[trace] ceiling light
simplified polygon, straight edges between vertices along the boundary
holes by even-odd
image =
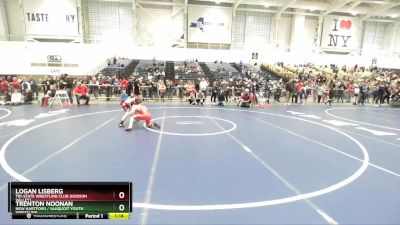
[[[398,17],[398,15],[391,15],[391,19],[392,17],[393,19]]]
[[[222,2],[220,0],[216,0],[215,2],[216,4],[220,4]]]

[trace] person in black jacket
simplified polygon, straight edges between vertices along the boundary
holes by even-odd
[[[219,90],[218,97],[218,104],[216,105],[220,106],[224,106],[225,104],[225,95],[226,95],[225,91],[221,90]]]
[[[285,97],[286,97],[285,99],[285,103],[284,103],[285,105],[290,104],[290,99],[292,98],[294,89],[294,81],[292,80],[290,80],[286,83],[285,88],[286,92]]]
[[[216,99],[219,91],[219,87],[217,86],[216,82],[214,82],[211,90],[212,94],[211,95],[211,102],[212,102],[216,103]]]
[[[344,102],[343,99],[344,95],[344,91],[346,88],[344,84],[342,83],[344,82],[340,82],[339,86],[338,87],[338,94],[337,101],[338,103],[340,99],[342,103]]]

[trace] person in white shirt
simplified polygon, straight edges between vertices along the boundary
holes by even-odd
[[[352,104],[354,105],[358,105],[358,98],[360,91],[360,89],[357,83],[356,85],[355,83],[354,88],[354,97],[352,97]]]
[[[21,104],[23,100],[23,96],[22,95],[19,91],[20,90],[14,89],[14,91],[12,95],[11,96],[11,105],[19,105]]]
[[[206,99],[207,96],[207,89],[209,84],[208,83],[205,79],[206,78],[202,78],[202,79],[199,84],[199,87],[201,91],[202,91],[205,96]]]

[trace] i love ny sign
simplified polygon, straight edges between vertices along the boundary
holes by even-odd
[[[327,16],[324,21],[323,32],[321,43],[321,47],[332,49],[338,49],[343,50],[348,49],[352,49],[356,48],[356,25],[353,18],[337,17]]]

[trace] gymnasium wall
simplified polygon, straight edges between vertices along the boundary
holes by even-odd
[[[86,43],[101,43],[108,42],[112,43],[121,42],[127,43],[128,42],[134,42],[134,32],[135,24],[134,13],[131,2],[108,1],[88,0],[83,1],[82,9],[84,24],[84,38]]]
[[[0,41],[4,41],[8,40],[9,33],[8,28],[7,20],[7,16],[5,8],[5,3],[4,1],[0,1]]]
[[[6,17],[8,25],[9,35],[10,35],[8,40],[13,41],[23,41],[25,33],[24,24],[23,11],[18,2],[19,1],[5,1],[5,8],[7,16]]]
[[[394,53],[396,53],[400,55],[400,26],[398,26],[395,31],[395,35],[396,34],[393,41],[393,45]]]
[[[173,48],[139,47],[132,45],[123,44],[119,45],[107,44],[82,44],[48,43],[14,42],[6,41],[8,42],[0,42],[0,74],[24,74],[41,75],[48,74],[57,75],[63,73],[67,73],[73,75],[89,75],[94,74],[107,65],[105,59],[113,56],[140,59],[153,59],[154,57],[159,60],[175,60],[179,61],[186,60],[212,61],[216,60],[220,60],[228,62],[238,62],[241,60],[245,62],[260,63],[274,63],[278,61],[293,64],[301,64],[309,62],[313,62],[317,64],[335,64],[352,66],[356,64],[367,66],[371,65],[373,58],[376,58],[378,66],[390,68],[400,68],[399,58],[395,57],[373,56],[342,56],[325,54],[321,55],[307,55],[280,51],[279,49],[259,50],[259,60],[251,60],[252,51],[246,50],[221,50],[199,49]],[[49,63],[48,56],[60,56],[61,60],[58,65]]]
[[[273,14],[269,13],[259,12],[241,11],[237,11],[233,18],[232,25],[232,49],[248,49],[253,51],[257,51],[257,49],[272,45],[273,31]]]
[[[136,13],[136,17],[138,22],[137,27],[137,46],[149,46],[168,47],[177,46],[184,47],[184,37],[185,33],[184,24],[184,12],[182,7],[172,7],[174,6],[163,7],[157,6],[159,7],[148,5],[147,8],[137,8]]]
[[[73,75],[81,75],[92,74],[98,71],[100,66],[105,66],[106,60],[109,57],[113,56],[114,49],[112,47],[98,44],[78,44],[56,43],[15,42],[7,41],[9,42],[0,42],[0,74],[22,74],[43,75],[47,74],[58,75],[63,73],[67,73]],[[59,56],[61,60],[55,63],[49,61],[47,56]]]
[[[291,37],[292,31],[292,20],[293,16],[291,15],[283,15],[279,21],[279,25],[277,41],[276,41],[279,48],[283,48],[287,52],[290,48]]]
[[[77,7],[77,15],[83,16],[83,30],[74,22],[72,32],[56,33],[55,38],[65,38],[74,35],[83,35],[86,44],[49,43],[41,42],[13,42],[18,41],[29,40],[32,29],[24,22],[27,10],[41,9],[40,5],[52,0],[25,0],[20,2],[34,1],[33,6],[26,5],[25,9],[17,0],[0,1],[0,41],[11,41],[9,42],[0,42],[0,74],[51,74],[66,73],[79,75],[94,73],[105,64],[105,59],[114,56],[142,59],[179,60],[196,59],[203,61],[221,60],[230,62],[273,63],[279,61],[295,64],[311,62],[319,64],[331,64],[331,63],[352,65],[356,64],[369,66],[373,58],[377,58],[378,65],[384,67],[400,67],[399,58],[396,54],[400,55],[400,28],[389,23],[368,21],[361,24],[355,19],[332,16],[327,16],[325,20],[325,32],[322,36],[323,50],[332,50],[330,35],[352,35],[352,41],[350,55],[337,55],[318,52],[316,28],[318,21],[318,17],[297,15],[282,14],[278,22],[278,28],[275,27],[275,15],[271,13],[237,10],[234,16],[227,8],[215,6],[202,6],[198,9],[191,5],[186,15],[182,5],[161,5],[146,3],[133,7],[132,1],[72,0],[65,0],[72,8]],[[219,20],[227,27],[226,34],[231,27],[230,40],[221,41],[231,45],[231,50],[185,48],[187,41],[201,41],[205,34],[191,23],[211,11],[219,10],[224,18],[214,18],[204,17],[204,22],[211,26],[218,25]],[[47,56],[61,56],[61,66],[48,66]],[[252,59],[252,53],[258,53],[258,59]],[[334,25],[342,30],[334,31]],[[51,34],[42,32],[42,36]],[[203,40],[217,41],[209,38]],[[227,18],[232,14],[231,21]],[[350,28],[355,28],[349,34]],[[338,19],[335,25],[334,19]]]

